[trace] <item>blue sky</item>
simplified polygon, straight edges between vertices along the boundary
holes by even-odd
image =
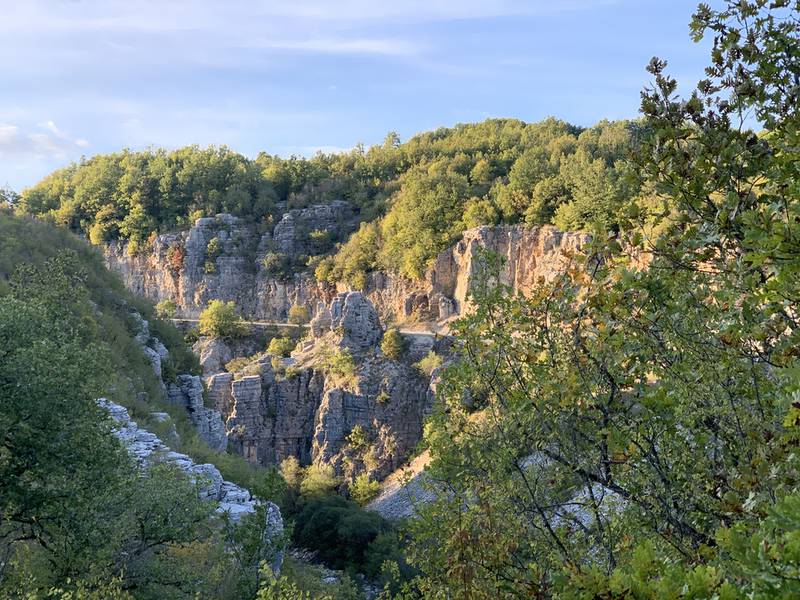
[[[671,73],[688,88],[701,78],[708,47],[690,42],[687,25],[697,1],[675,0],[224,0],[0,0],[0,182],[19,190],[75,159],[129,147],[224,144],[252,157],[262,150],[286,156],[352,148],[356,143],[376,144],[392,129],[405,139],[420,131],[493,117],[516,117],[530,122],[551,115],[588,126],[603,118],[636,117],[640,90],[649,80],[644,67],[654,54],[669,60]]]

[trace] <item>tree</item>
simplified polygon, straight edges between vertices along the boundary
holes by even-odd
[[[173,299],[166,299],[156,304],[156,314],[161,318],[170,319],[174,317],[177,310],[177,306]]]
[[[472,290],[475,311],[452,328],[460,342],[461,360],[447,370],[428,435],[431,480],[446,482],[446,488],[413,525],[411,559],[425,574],[418,582],[423,595],[462,598],[496,597],[500,591],[525,598],[555,594],[567,597],[662,597],[687,593],[695,597],[743,597],[795,564],[793,503],[780,501],[798,486],[795,451],[800,421],[796,349],[799,340],[793,312],[785,309],[800,302],[799,194],[796,175],[798,127],[797,52],[799,2],[750,2],[730,2],[719,12],[701,4],[691,26],[697,38],[710,29],[714,35],[709,77],[687,101],[679,98],[661,60],[650,63],[656,84],[642,94],[642,107],[649,133],[637,151],[638,170],[663,201],[657,213],[637,204],[615,212],[616,193],[602,194],[612,211],[592,215],[575,204],[576,215],[598,230],[619,227],[619,237],[597,237],[557,280],[539,287],[523,300],[498,282],[498,265],[490,255],[483,258],[485,270]],[[587,139],[601,154],[585,163],[599,174],[609,166],[602,135]],[[759,136],[740,124],[750,110],[766,128]],[[617,185],[605,175],[597,186]],[[634,258],[648,254],[646,268]],[[574,190],[589,190],[584,180]]]
[[[389,358],[393,360],[400,360],[405,350],[405,342],[399,331],[395,328],[389,328],[384,334],[381,343],[381,351]]]
[[[272,338],[267,349],[268,352],[276,356],[287,357],[295,347],[296,342],[287,336],[282,337],[276,337]]]
[[[199,319],[198,329],[201,335],[217,338],[231,337],[232,338],[246,335],[247,331],[247,327],[237,312],[236,306],[233,301],[226,302],[219,300],[212,300],[209,304],[206,309],[201,312]]]
[[[289,322],[298,325],[307,324],[310,318],[308,308],[303,304],[298,304],[296,303],[291,306],[288,313]]]
[[[377,496],[380,491],[380,483],[376,481],[371,481],[368,473],[362,473],[357,476],[350,488],[350,495],[359,505],[363,506],[370,502],[373,498]]]
[[[314,463],[306,468],[300,486],[301,496],[307,500],[327,495],[333,491],[337,485],[337,481],[333,469],[330,465]]]

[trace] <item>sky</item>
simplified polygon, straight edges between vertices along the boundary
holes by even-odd
[[[21,191],[53,170],[94,154],[152,146],[225,145],[253,158],[260,150],[284,156],[343,150],[381,142],[388,131],[396,131],[404,141],[418,132],[494,117],[512,117],[532,122],[552,115],[585,127],[603,119],[636,118],[640,91],[651,80],[644,68],[653,55],[669,60],[669,71],[688,90],[702,77],[709,45],[690,42],[688,24],[697,0],[39,0],[0,0],[0,183]]]

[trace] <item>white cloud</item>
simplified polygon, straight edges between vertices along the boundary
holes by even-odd
[[[89,142],[84,139],[72,139],[61,131],[53,121],[49,121],[37,125],[42,131],[23,131],[19,126],[11,124],[0,124],[0,156],[7,158],[15,158],[29,156],[40,158],[52,157],[65,158],[76,154],[79,149],[89,147]]]

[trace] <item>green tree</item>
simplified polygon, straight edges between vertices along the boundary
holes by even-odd
[[[201,335],[218,338],[231,337],[239,337],[247,334],[247,327],[238,313],[235,303],[233,301],[225,302],[218,300],[212,300],[207,307],[201,313],[199,319],[198,329]]]
[[[405,342],[399,331],[395,328],[389,328],[384,334],[381,343],[381,351],[389,358],[393,360],[400,360],[404,353],[405,349]]]
[[[283,337],[276,337],[272,338],[267,349],[268,352],[276,356],[287,357],[295,347],[296,343],[295,341],[287,336]]]
[[[306,324],[310,319],[308,308],[303,304],[296,303],[291,306],[288,313],[289,322],[298,325]]]
[[[601,214],[591,215],[576,204],[576,216],[602,228],[619,227],[622,239],[598,237],[561,277],[521,298],[499,283],[493,258],[484,256],[485,272],[473,289],[475,311],[453,328],[461,343],[461,360],[447,371],[428,436],[431,454],[430,477],[448,486],[412,525],[411,560],[425,573],[418,583],[423,596],[460,598],[538,597],[553,593],[568,597],[744,597],[745,592],[771,597],[769,586],[795,565],[793,503],[780,501],[798,485],[795,452],[800,414],[796,405],[798,386],[794,316],[784,309],[800,301],[797,178],[798,105],[795,82],[800,3],[730,2],[720,11],[700,5],[691,25],[695,36],[714,32],[710,76],[687,101],[676,96],[677,83],[666,75],[662,60],[650,63],[655,82],[641,97],[648,130],[637,155],[639,171],[664,202],[655,215],[636,205],[616,210],[619,194],[601,191]],[[598,153],[584,164],[598,175],[598,182],[573,180],[573,203],[594,184],[613,191],[618,182],[603,174],[614,154],[616,133],[592,132],[579,141]],[[766,128],[759,136],[739,126],[740,116],[751,111]],[[650,255],[646,267],[635,259],[643,253]],[[780,586],[792,595],[791,582]]]
[[[359,505],[364,506],[377,496],[380,491],[380,483],[376,481],[371,481],[368,473],[363,473],[358,475],[353,483],[350,487],[350,495]]]
[[[331,493],[338,484],[333,469],[330,465],[318,463],[314,463],[305,469],[302,480],[300,484],[300,493],[306,500],[327,495]]]

